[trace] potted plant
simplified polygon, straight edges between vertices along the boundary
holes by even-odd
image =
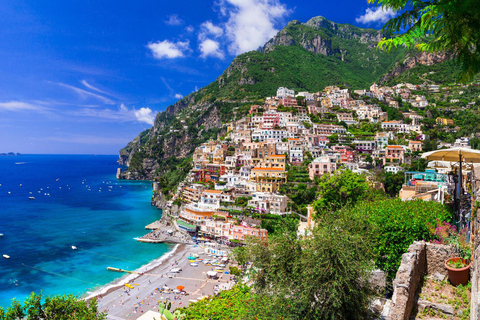
[[[467,243],[466,238],[466,228],[458,232],[456,227],[447,222],[439,222],[437,218],[437,224],[433,229],[430,225],[429,228],[432,233],[438,240],[432,241],[436,243],[452,245],[456,249],[460,256],[450,258],[445,261],[445,268],[447,269],[450,282],[456,286],[460,284],[465,285],[468,283],[469,279],[471,262],[472,252],[471,244]]]

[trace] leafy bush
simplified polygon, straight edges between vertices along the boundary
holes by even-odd
[[[451,212],[442,204],[430,201],[417,200],[413,201],[405,201],[395,198],[369,202],[360,202],[350,210],[348,214],[364,218],[370,225],[370,235],[373,239],[374,245],[373,249],[376,254],[375,262],[378,267],[387,273],[389,279],[394,279],[398,268],[401,262],[402,255],[414,241],[425,240],[429,240],[433,238],[428,229],[428,224],[435,224],[437,218],[441,221],[450,220],[452,216]]]

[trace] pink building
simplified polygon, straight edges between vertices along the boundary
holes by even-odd
[[[386,147],[385,151],[384,166],[387,162],[391,162],[400,163],[398,164],[404,163],[405,159],[405,150],[400,146],[395,145],[391,145]]]
[[[241,225],[237,225],[232,227],[231,239],[240,240],[240,241],[245,240],[245,237],[250,236],[258,237],[262,240],[266,240],[267,238],[267,230]]]
[[[315,176],[321,176],[326,173],[333,173],[337,168],[337,166],[336,159],[332,157],[326,155],[313,160],[309,165],[309,177],[312,181],[313,180]]]
[[[295,98],[287,96],[288,97],[284,97],[281,101],[283,106],[297,106],[297,102]]]

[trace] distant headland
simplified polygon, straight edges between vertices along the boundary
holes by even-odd
[[[19,156],[22,154],[18,153],[11,152],[7,153],[0,153],[0,156]]]

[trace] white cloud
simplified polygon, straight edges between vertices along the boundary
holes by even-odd
[[[122,103],[119,108],[120,110],[124,112],[128,111],[128,108]]]
[[[65,87],[72,90],[78,94],[83,98],[91,97],[96,98],[96,99],[101,101],[106,104],[114,104],[114,102],[110,99],[98,94],[87,91],[73,86],[62,83],[57,83],[57,85]]]
[[[182,99],[183,97],[183,95],[178,93],[174,95],[175,99]]]
[[[163,21],[168,25],[174,26],[178,26],[183,24],[183,20],[179,18],[177,14],[173,14],[168,16],[168,20]]]
[[[377,22],[385,23],[389,20],[395,16],[395,12],[391,9],[387,9],[386,12],[383,7],[378,7],[373,9],[371,8],[367,8],[365,14],[360,16],[355,19],[357,23],[370,24],[368,23]]]
[[[230,42],[229,51],[233,54],[239,54],[248,51],[254,50],[261,46],[278,32],[276,25],[280,23],[290,12],[285,5],[276,0],[221,0],[218,4],[221,14],[228,16],[228,20],[225,26],[226,30],[226,34]]]
[[[163,40],[165,41],[150,42],[147,46],[151,51],[153,55],[156,59],[161,59],[166,58],[171,59],[175,58],[184,57],[186,52],[190,50],[189,44],[188,40],[183,42],[179,41],[180,42],[171,42],[167,40]]]
[[[4,110],[7,111],[15,111],[13,112],[20,111],[40,111],[45,110],[45,108],[25,102],[17,101],[10,101],[8,102],[0,102],[0,111]]]
[[[85,80],[82,80],[81,83],[85,86],[90,89],[98,92],[104,94],[115,97],[113,95],[94,86],[90,84]]]
[[[205,39],[199,44],[199,48],[201,52],[201,57],[205,58],[209,56],[214,57],[221,58],[219,59],[224,59],[224,52],[220,49],[220,45],[219,42],[209,39]]]
[[[190,25],[186,27],[185,30],[190,33],[194,31],[195,30],[193,26]]]
[[[133,111],[138,121],[147,123],[148,124],[153,125],[155,119],[156,113],[153,112],[150,108],[146,108],[142,107],[141,109]]]
[[[214,37],[218,37],[222,35],[224,32],[224,31],[221,27],[214,25],[211,21],[207,21],[201,24],[202,31],[200,35],[200,36],[205,35],[213,35]]]

